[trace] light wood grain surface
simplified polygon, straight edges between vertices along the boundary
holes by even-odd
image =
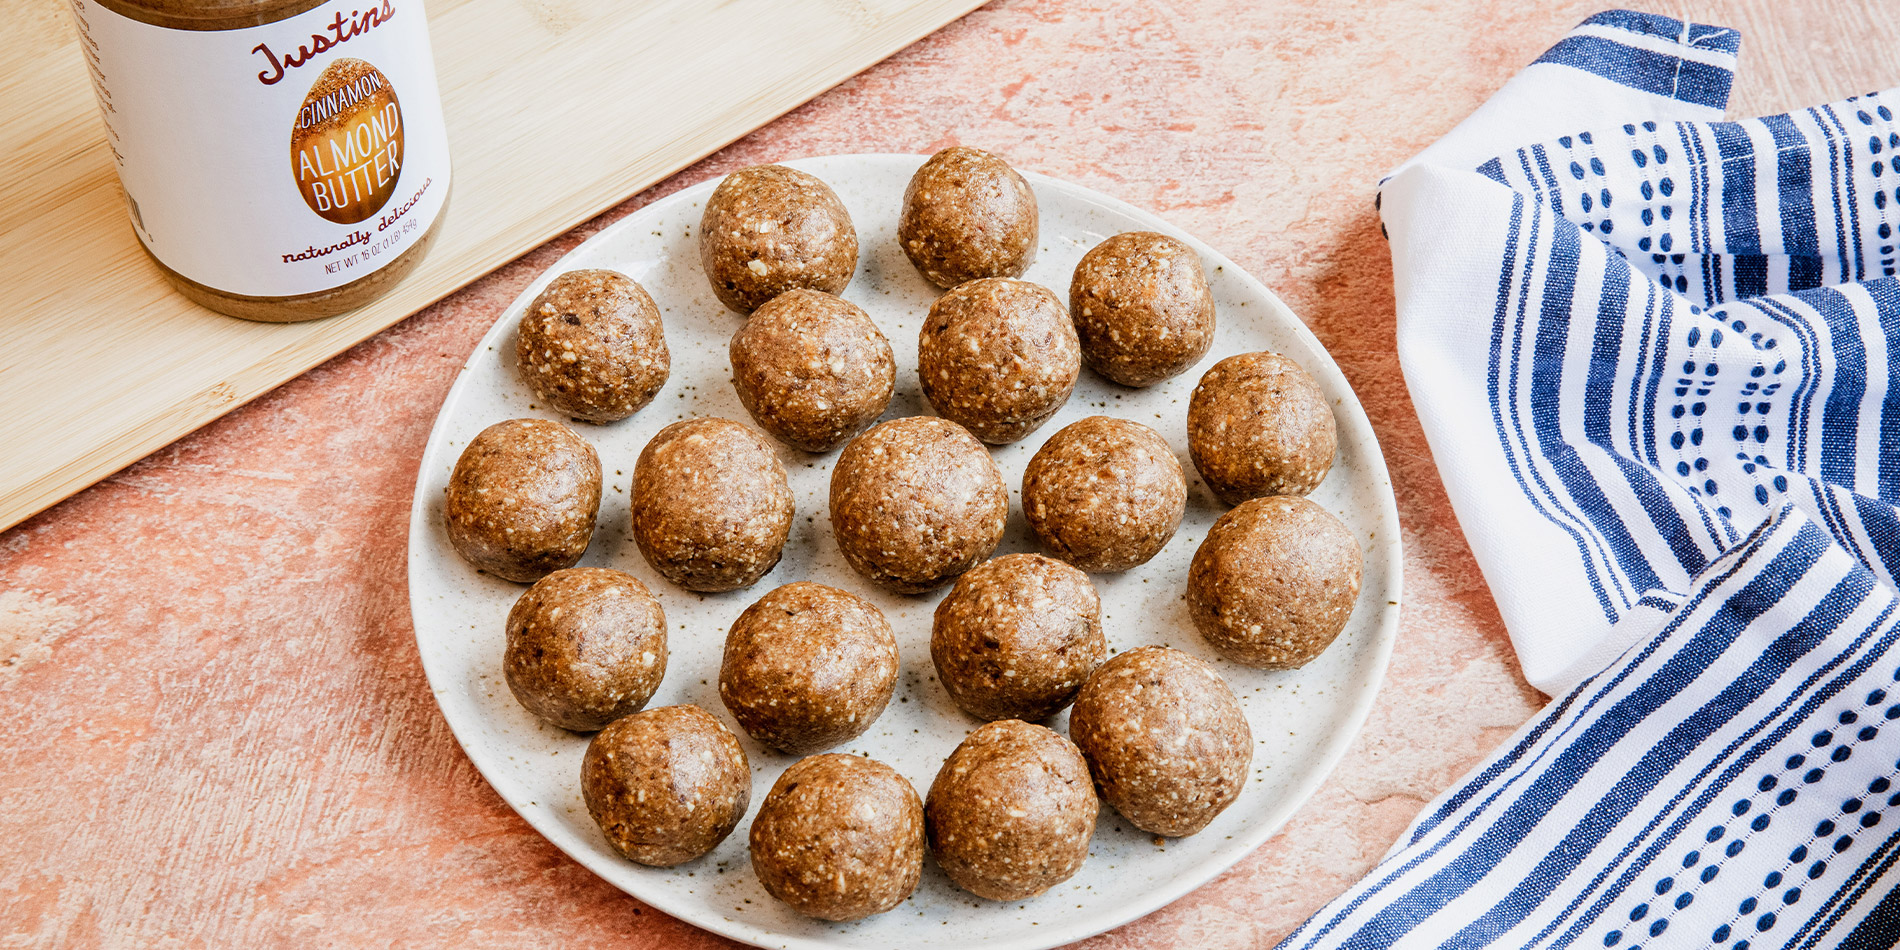
[[[218,315],[184,300],[138,248],[126,215],[69,13],[60,0],[0,0],[0,156],[0,413],[0,528],[5,528],[247,401],[661,179],[975,7],[977,0],[642,0],[437,0],[428,6],[453,155],[454,182],[448,222],[428,260],[390,295],[351,314],[297,325],[254,324]]]
[[[562,855],[509,809],[472,768],[443,721],[419,665],[404,579],[407,519],[417,464],[435,413],[469,352],[511,300],[579,241],[659,196],[750,164],[841,152],[927,152],[958,142],[997,150],[1022,167],[1078,182],[1157,213],[1209,242],[1278,293],[1330,350],[1367,408],[1391,469],[1404,533],[1406,602],[1393,664],[1363,734],[1329,780],[1282,832],[1217,880],[1148,917],[1086,942],[1087,950],[1264,950],[1365,872],[1430,800],[1502,742],[1544,702],[1519,676],[1500,620],[1455,520],[1398,370],[1391,264],[1371,201],[1379,175],[1439,137],[1603,0],[997,0],[738,142],[0,537],[0,924],[0,948],[614,948],[723,950],[734,945],[653,911]],[[1745,32],[1732,115],[1779,111],[1900,82],[1900,3],[1751,1],[1650,6]],[[0,73],[0,114],[18,90]]]

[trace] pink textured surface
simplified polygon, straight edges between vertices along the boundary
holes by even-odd
[[[1218,880],[1158,913],[1088,942],[1095,947],[1266,947],[1370,866],[1422,804],[1536,709],[1442,491],[1397,369],[1389,264],[1370,199],[1379,174],[1439,136],[1595,4],[1456,0],[1427,4],[1005,0],[989,6],[668,181],[220,421],[0,537],[0,689],[10,721],[0,748],[0,946],[543,946],[714,947],[726,942],[650,910],[583,871],[522,823],[475,774],[439,716],[416,658],[405,587],[405,527],[416,465],[431,421],[468,350],[519,290],[570,247],[656,196],[745,165],[811,154],[932,150],[965,142],[1152,209],[1225,251],[1302,313],[1353,383],[1383,441],[1405,529],[1407,605],[1390,677],[1364,734],[1332,779],[1280,835]],[[1658,10],[1747,30],[1734,112],[1773,111],[1899,81],[1885,52],[1900,39],[1900,14],[1845,0],[1799,5],[1750,2],[1659,4]]]

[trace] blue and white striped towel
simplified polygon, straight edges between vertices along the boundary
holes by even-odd
[[[1900,292],[1895,276],[1900,177],[1899,89],[1760,120],[1720,122],[1739,46],[1736,32],[1623,10],[1591,16],[1450,135],[1388,178],[1380,196],[1395,266],[1402,367],[1456,512],[1497,600],[1529,680],[1558,698],[1481,766],[1426,809],[1378,867],[1290,936],[1282,948],[1890,948],[1900,944],[1900,518]]]

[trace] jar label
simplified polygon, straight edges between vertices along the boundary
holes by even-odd
[[[192,31],[155,26],[113,11],[95,0],[71,0],[136,234],[156,259],[188,279],[225,293],[268,298],[321,292],[363,278],[393,261],[424,237],[444,204],[449,182],[448,147],[421,0],[338,0],[263,26],[229,30]]]

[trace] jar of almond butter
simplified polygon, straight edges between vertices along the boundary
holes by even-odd
[[[450,155],[421,0],[70,0],[135,232],[146,252],[188,298],[225,314],[282,323],[326,316],[357,308],[388,291],[423,259],[439,230],[450,188]]]

